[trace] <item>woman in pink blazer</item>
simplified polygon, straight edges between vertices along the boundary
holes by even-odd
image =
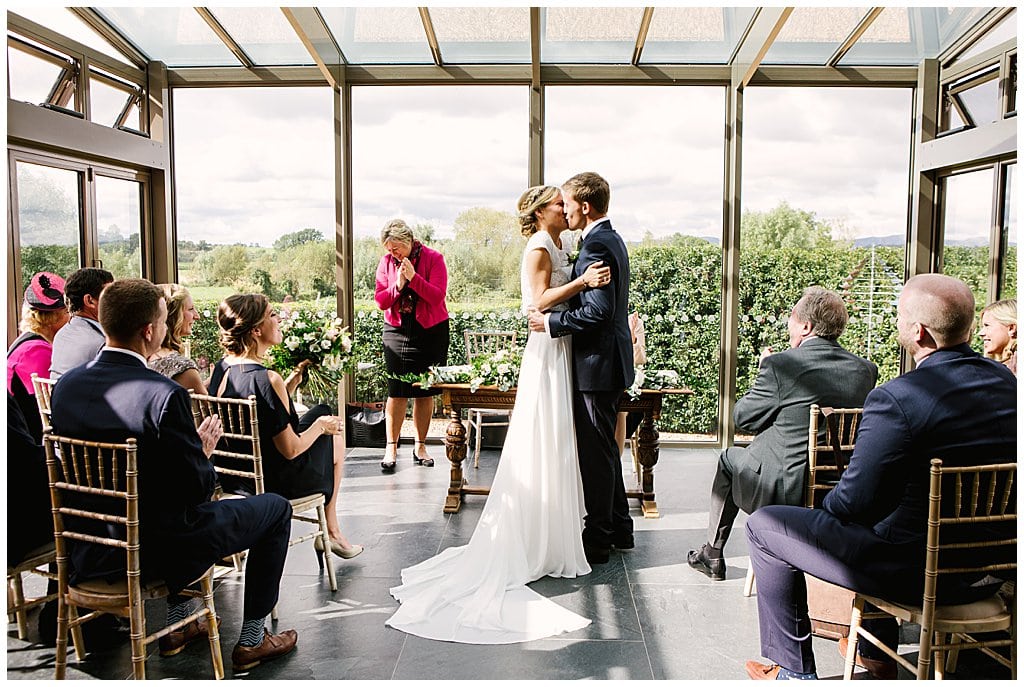
[[[449,342],[449,317],[445,302],[448,276],[443,255],[416,240],[411,229],[402,219],[388,221],[381,233],[381,241],[386,252],[379,263],[376,273],[375,301],[384,312],[383,344],[386,368],[391,376],[385,416],[387,444],[381,466],[383,471],[392,472],[396,466],[398,442],[409,398],[413,398],[413,420],[418,439],[412,455],[414,464],[433,467],[434,461],[427,453],[425,441],[434,405],[432,397],[440,393],[435,390],[424,390],[394,378],[398,375],[425,372],[430,365],[446,365]]]

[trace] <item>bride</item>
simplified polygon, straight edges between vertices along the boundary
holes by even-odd
[[[583,628],[591,622],[529,589],[526,584],[545,576],[570,578],[590,573],[581,538],[584,508],[573,420],[571,336],[556,338],[530,333],[524,352],[515,402],[501,459],[485,506],[468,546],[449,548],[416,566],[402,570],[402,585],[389,590],[402,605],[386,624],[399,630],[430,639],[477,644],[503,644],[533,640]],[[560,189],[540,185],[527,190],[517,202],[522,233],[529,238],[521,264],[522,305],[524,314],[530,306],[543,310],[564,308],[561,304],[587,288],[607,284],[610,270],[595,262],[581,277],[570,281],[572,232],[568,232]]]

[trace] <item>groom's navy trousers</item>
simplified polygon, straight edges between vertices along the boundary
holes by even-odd
[[[582,536],[584,545],[596,548],[610,548],[613,536],[632,534],[633,528],[621,473],[621,462],[614,436],[621,391],[584,392],[576,390],[574,394],[574,417],[586,513]]]

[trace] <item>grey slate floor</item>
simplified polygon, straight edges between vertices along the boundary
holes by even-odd
[[[707,521],[708,494],[718,451],[663,448],[655,475],[661,518],[645,520],[635,508],[636,549],[612,554],[611,561],[585,577],[572,580],[544,578],[531,586],[594,622],[574,633],[522,644],[495,646],[464,645],[421,639],[383,626],[397,606],[387,589],[399,583],[400,570],[449,546],[466,544],[480,514],[485,497],[468,496],[459,514],[445,515],[441,508],[450,475],[441,445],[430,449],[437,460],[435,468],[413,466],[408,445],[401,448],[398,472],[384,476],[379,469],[381,450],[350,449],[338,509],[349,539],[365,544],[366,552],[351,561],[335,560],[340,590],[332,594],[308,544],[290,550],[282,585],[279,628],[295,627],[299,634],[298,648],[292,655],[233,676],[229,659],[241,622],[242,580],[234,574],[221,577],[216,596],[227,676],[246,679],[469,679],[746,680],[744,661],[760,658],[756,597],[743,598],[742,589],[748,562],[745,537],[739,529],[727,549],[728,576],[724,582],[713,582],[686,566],[685,553],[703,542]],[[51,679],[54,649],[40,644],[33,615],[29,641],[18,640],[13,623],[8,625],[7,674],[8,679]],[[207,645],[198,642],[174,658],[160,658],[151,644],[147,678],[211,679]],[[90,653],[84,663],[70,662],[68,676],[74,679],[124,679],[131,674],[126,632],[122,643]],[[964,652],[956,679],[1009,678],[1009,673],[973,652]],[[819,675],[824,679],[841,679],[842,663],[835,642],[814,638]],[[466,470],[473,485],[491,482],[498,451],[484,451],[479,470]],[[150,628],[159,627],[164,617],[163,601],[147,603]],[[902,653],[916,654],[916,646],[901,646]]]

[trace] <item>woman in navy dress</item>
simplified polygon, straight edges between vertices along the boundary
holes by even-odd
[[[216,364],[208,385],[210,393],[221,397],[244,399],[251,395],[256,396],[265,490],[292,499],[317,493],[325,495],[327,528],[333,554],[343,558],[352,558],[363,551],[363,545],[351,544],[341,532],[336,506],[345,455],[343,419],[332,415],[327,405],[316,405],[299,419],[291,399],[308,362],[302,364],[286,379],[263,365],[264,356],[270,347],[283,341],[277,313],[263,294],[240,294],[229,297],[219,305],[218,316],[222,347],[227,355]],[[251,492],[254,487],[224,477],[221,481],[226,491]]]

